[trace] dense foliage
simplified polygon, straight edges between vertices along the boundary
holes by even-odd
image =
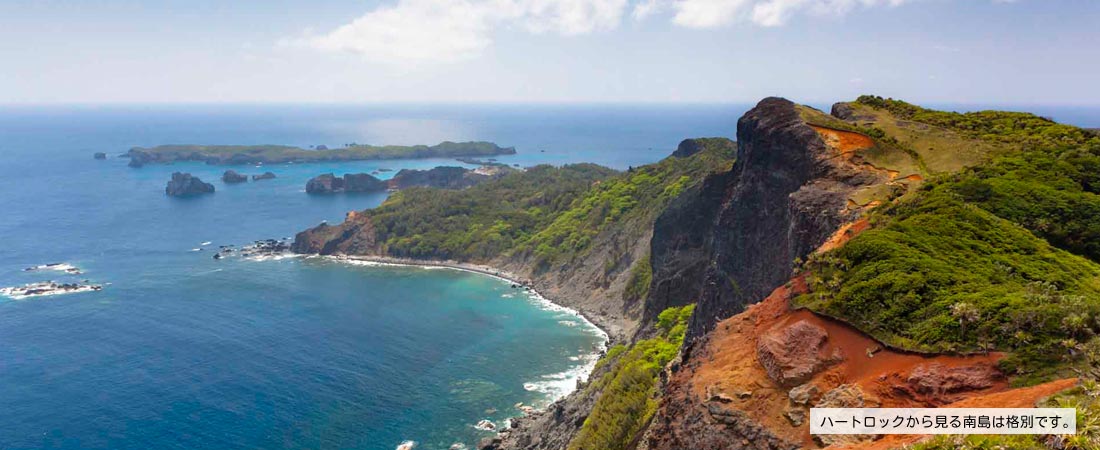
[[[670,157],[654,164],[633,168],[621,176],[606,180],[595,186],[560,215],[547,227],[535,234],[520,250],[533,252],[538,259],[544,262],[558,261],[583,255],[595,237],[612,225],[636,221],[638,230],[647,228],[668,203],[690,185],[701,180],[707,173],[729,169],[734,155],[734,144],[725,139],[700,139],[707,150],[688,158]]]
[[[1026,382],[1045,378],[1082,353],[1079,348],[1100,333],[1100,253],[1100,201],[1096,169],[1100,167],[1100,139],[1082,130],[1024,113],[986,111],[963,114],[928,110],[896,100],[865,96],[857,102],[888,111],[901,118],[948,128],[974,138],[1009,144],[1013,150],[984,164],[933,182],[873,216],[874,227],[839,249],[810,260],[814,292],[798,300],[817,310],[846,319],[888,343],[903,348],[928,351],[1010,350],[1013,354],[1004,361],[1004,368]]]
[[[574,164],[557,168],[550,166],[536,166],[522,173],[511,174],[491,183],[483,183],[464,190],[441,190],[425,188],[414,188],[395,193],[379,207],[366,212],[375,227],[378,240],[385,243],[389,254],[402,257],[474,260],[490,258],[529,240],[532,234],[543,229],[586,193],[594,183],[615,175],[613,170],[590,164]]]
[[[1006,368],[1022,375],[1058,365],[1070,349],[1100,333],[1100,265],[1055,248],[1021,227],[958,199],[945,185],[923,191],[874,217],[874,228],[863,233],[835,251],[813,257],[808,264],[813,292],[797,300],[825,314],[841,317],[896,347],[925,351],[1014,350],[1014,354],[1006,360]]]
[[[364,212],[375,226],[377,238],[384,243],[388,254],[401,257],[467,260],[484,260],[507,254],[533,255],[538,263],[570,260],[584,253],[598,234],[613,226],[639,239],[666,203],[688,186],[712,172],[730,168],[734,151],[732,141],[715,138],[705,151],[688,158],[670,158],[621,173],[592,164],[577,164],[560,167],[539,166],[464,190],[446,191],[427,189],[410,189],[396,193],[378,208]]]
[[[621,346],[613,347],[601,361],[599,367],[610,367],[600,378],[592,382],[586,389],[593,389],[601,392],[600,396],[577,436],[570,443],[569,450],[613,450],[628,449],[658,408],[658,374],[676,355],[683,340],[687,325],[694,310],[694,304],[682,307],[667,309],[660,314],[657,322],[658,337],[638,341],[629,347]]]

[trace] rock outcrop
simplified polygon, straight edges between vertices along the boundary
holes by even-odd
[[[167,184],[165,191],[168,196],[183,197],[194,196],[204,194],[214,193],[215,189],[212,184],[203,182],[202,180],[187,173],[176,172],[172,174],[172,178]]]
[[[222,181],[230,184],[239,183],[248,181],[248,177],[237,172],[233,170],[226,170],[222,176]]]
[[[721,320],[739,312],[748,304],[757,302],[790,277],[795,258],[804,258],[830,236],[840,225],[853,219],[859,212],[846,209],[848,195],[859,187],[884,181],[885,175],[866,170],[837,156],[817,132],[804,121],[797,105],[782,98],[766,98],[738,121],[737,160],[730,172],[710,176],[700,187],[681,196],[656,220],[651,254],[654,275],[645,308],[645,319],[652,321],[664,308],[698,302],[689,331],[689,340],[701,336]]]
[[[704,146],[696,139],[686,139],[681,141],[676,150],[672,153],[672,157],[683,158],[689,157],[703,150]]]
[[[342,177],[337,177],[331,173],[327,173],[313,178],[306,183],[306,192],[310,194],[330,194],[346,192],[376,192],[385,190],[387,186],[385,182],[368,174],[363,173],[353,174],[346,174]]]
[[[821,370],[840,359],[837,354],[829,354],[826,350],[828,335],[823,328],[805,321],[799,321],[793,324],[770,332],[760,338],[756,347],[758,358],[771,379],[781,386],[790,387],[804,383]]]
[[[328,255],[339,254],[362,255],[376,255],[381,253],[381,243],[377,242],[374,226],[366,216],[353,212],[348,212],[344,223],[334,226],[323,223],[313,228],[297,233],[291,247],[291,251],[302,254],[315,254]]]
[[[97,152],[92,156],[97,160],[105,160],[107,157],[106,153],[102,152]]]
[[[262,173],[264,174],[256,175],[252,175],[251,177],[253,181],[273,179],[277,177],[275,174],[269,171],[267,172]]]

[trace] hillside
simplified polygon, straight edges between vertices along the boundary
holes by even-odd
[[[146,164],[164,164],[176,161],[198,161],[210,164],[267,164],[336,161],[399,159],[447,157],[471,157],[516,154],[514,147],[505,148],[489,142],[444,142],[433,146],[422,145],[410,146],[379,146],[351,144],[341,148],[330,149],[326,148],[306,149],[291,146],[273,145],[162,145],[148,148],[138,147],[132,148],[124,155],[130,159],[129,166],[140,167]]]
[[[296,252],[455,261],[490,265],[521,275],[554,301],[580,309],[619,341],[633,334],[641,314],[642,301],[649,287],[648,246],[654,219],[672,199],[701,182],[708,174],[728,170],[732,162],[734,144],[722,138],[684,140],[676,154],[656,163],[620,172],[590,164],[576,164],[559,167],[539,166],[459,191],[414,188],[395,193],[378,208],[352,213],[344,223],[332,226],[324,224],[298,234],[293,247]]]
[[[804,418],[810,406],[1030,406],[1075,385],[1075,377],[1095,371],[1100,269],[1091,250],[1096,215],[1090,212],[1096,197],[1090,177],[1100,149],[1093,135],[1028,114],[992,112],[961,114],[931,111],[893,100],[862,96],[857,102],[837,104],[830,119],[802,106],[801,119],[844,159],[864,163],[885,174],[888,182],[854,189],[848,207],[863,207],[807,255],[795,255],[789,271],[764,300],[740,313],[741,299],[753,299],[737,290],[702,289],[695,319],[713,330],[685,347],[685,361],[669,375],[662,402],[640,447],[652,449],[703,448],[810,448],[846,443],[851,448],[897,448],[919,439],[905,436],[869,442],[810,436]],[[941,438],[924,445],[932,449],[979,443],[987,448],[1046,448],[1035,438]],[[1100,413],[1082,390],[1059,396],[1061,404],[1080,405],[1083,421]],[[1100,441],[1095,428],[1082,425],[1083,433],[1065,441],[1088,444],[1074,448],[1096,448]],[[737,257],[711,264],[711,273],[738,274]],[[707,305],[720,312],[704,318],[697,314]],[[728,252],[739,248],[735,244],[718,246]],[[816,152],[814,145],[799,144],[805,151]],[[731,189],[743,189],[744,181],[733,183]]]
[[[810,437],[805,419],[810,406],[1024,406],[1047,402],[1079,406],[1082,420],[1099,417],[1093,382],[1100,372],[1100,136],[1029,114],[988,111],[962,114],[929,110],[896,100],[868,96],[834,106],[830,114],[778,98],[764,99],[737,122],[737,144],[721,139],[689,140],[662,162],[619,173],[589,165],[537,168],[461,191],[414,189],[398,193],[379,208],[350,214],[344,224],[313,228],[296,236],[296,252],[458,260],[488,264],[527,276],[553,300],[579,309],[611,332],[617,344],[599,363],[590,383],[543,412],[515,420],[515,427],[482,448],[523,449],[785,449],[847,444],[854,448],[899,448],[919,441],[912,436],[843,441]],[[930,450],[977,442],[990,448],[1100,447],[1100,428],[1082,421],[1081,435],[1040,442],[1037,438],[947,437],[919,444]]]

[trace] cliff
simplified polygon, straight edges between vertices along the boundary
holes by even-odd
[[[789,278],[795,260],[804,258],[842,224],[858,215],[861,209],[848,207],[848,198],[859,188],[888,181],[886,177],[839,155],[803,117],[796,105],[785,99],[768,97],[738,120],[738,147],[736,163],[730,172],[712,175],[700,187],[681,196],[657,219],[651,244],[652,250],[653,280],[645,307],[645,318],[651,321],[665,308],[697,302],[697,309],[689,331],[689,339],[702,336],[718,321],[739,312],[747,305],[758,301]]]
[[[1100,246],[1100,197],[1093,167],[1100,167],[1100,140],[1094,134],[1027,114],[990,111],[961,114],[928,110],[891,99],[863,97],[834,107],[831,115],[775,97],[763,100],[738,121],[736,150],[728,139],[688,139],[663,161],[616,174],[585,165],[560,168],[541,167],[455,192],[415,188],[396,194],[378,209],[352,213],[342,225],[323,225],[298,235],[294,250],[307,253],[376,255],[480,262],[523,275],[554,302],[577,308],[611,333],[614,343],[585,386],[547,409],[515,421],[515,427],[479,447],[489,449],[786,449],[848,444],[860,449],[895,448],[915,443],[915,436],[845,441],[809,436],[806,420],[810,406],[1032,406],[1057,393],[1059,402],[1077,402],[1082,415],[1100,417],[1094,391],[1071,390],[1076,372],[1100,379]],[[951,448],[966,439],[954,438],[922,448]],[[1100,436],[1091,435],[1079,438],[1100,446]],[[1011,443],[1039,444],[1034,438]],[[1052,437],[1055,447],[1069,441]]]

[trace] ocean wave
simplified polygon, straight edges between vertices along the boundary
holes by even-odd
[[[102,289],[102,285],[86,284],[64,283],[58,283],[51,281],[32,283],[24,285],[0,288],[0,294],[16,300],[20,300],[33,297],[68,294],[75,293],[97,291]]]
[[[406,440],[397,446],[395,450],[411,450],[415,448],[417,444],[415,441],[410,440]]]
[[[48,264],[43,264],[25,268],[24,271],[34,271],[49,270],[63,272],[70,274],[77,275],[82,273],[81,269],[73,265],[66,263],[50,263]]]

